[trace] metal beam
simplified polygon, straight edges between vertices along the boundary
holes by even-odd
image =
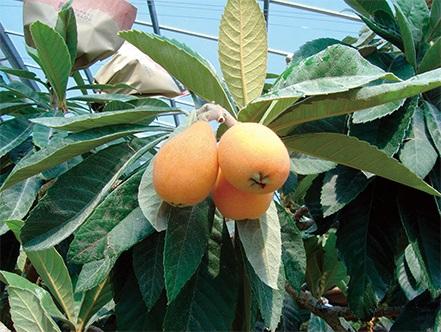
[[[3,26],[0,21],[0,47],[3,53],[12,67],[18,69],[27,70],[27,69],[23,61],[11,40],[5,30]],[[22,78],[20,78],[23,82],[31,88],[36,91],[40,90],[38,86],[35,81],[29,80]]]
[[[163,30],[177,33],[196,37],[200,38],[214,41],[218,41],[218,37],[206,34],[183,29],[177,28],[171,26],[163,25],[159,25],[160,29]],[[283,56],[289,56],[293,53],[280,50],[269,48],[268,51],[270,53]],[[138,20],[134,22],[136,23],[136,24],[144,26],[153,27],[152,23]]]
[[[263,12],[266,24],[266,27],[268,31],[269,12],[269,8],[270,0],[264,0],[264,5]]]
[[[154,0],[147,0],[147,3],[151,20],[153,28],[154,33],[160,35],[160,28],[157,16],[156,8],[155,5]]]
[[[161,34],[155,6],[154,0],[147,0],[147,3],[154,33],[158,35],[160,35]],[[176,127],[178,126],[180,122],[178,116],[179,115],[173,115],[174,122]],[[176,104],[172,98],[170,101],[171,106],[175,108]]]
[[[362,22],[362,21],[359,17],[352,15],[345,14],[335,11],[322,8],[318,7],[311,6],[289,1],[283,0],[270,0],[271,3],[277,4],[283,6],[299,9],[307,11],[321,14],[335,17],[344,19],[358,22]]]
[[[94,84],[94,79],[92,74],[89,68],[85,68],[87,69],[84,69],[84,72],[89,83],[90,84]]]

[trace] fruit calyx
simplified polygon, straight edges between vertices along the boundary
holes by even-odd
[[[250,178],[251,187],[258,185],[261,189],[263,189],[267,186],[266,185],[270,183],[270,178],[267,176],[266,176],[259,172],[250,177]]]

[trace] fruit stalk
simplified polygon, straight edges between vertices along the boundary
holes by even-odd
[[[221,106],[216,104],[211,103],[207,103],[200,108],[196,111],[197,117],[199,120],[208,121],[216,121],[221,124],[224,123],[227,127],[231,127],[235,125],[238,121],[225,109]]]

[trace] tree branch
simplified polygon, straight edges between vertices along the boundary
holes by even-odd
[[[349,321],[356,321],[361,320],[353,313],[352,313],[348,307],[336,306],[332,306],[330,307],[326,306],[314,297],[310,292],[306,291],[297,292],[294,288],[289,285],[286,285],[285,289],[299,305],[323,319],[337,332],[347,332],[338,319],[343,318]],[[374,312],[373,317],[383,317],[394,318],[399,316],[402,307],[389,307],[387,308],[379,308]]]
[[[196,112],[198,120],[211,121],[216,121],[220,123],[225,123],[226,127],[231,127],[238,122],[229,112],[219,105],[218,105],[212,103],[208,103],[199,108]]]

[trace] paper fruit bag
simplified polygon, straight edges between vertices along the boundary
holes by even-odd
[[[72,6],[76,17],[78,37],[77,59],[74,65],[74,69],[78,69],[87,67],[99,60],[107,58],[120,48],[124,41],[116,34],[122,30],[127,30],[131,28],[135,20],[137,9],[127,1],[123,0],[74,0]],[[28,45],[33,46],[29,25],[38,20],[50,26],[54,27],[56,23],[58,11],[65,1],[59,0],[24,0],[23,15],[23,20],[25,36],[25,40]]]
[[[148,56],[126,41],[113,57],[112,55],[111,60],[100,68],[95,77],[96,82],[100,84],[109,84],[126,83],[137,90],[121,89],[115,89],[108,92],[130,94],[153,95],[163,95],[169,97],[174,97],[181,94],[179,87],[165,69],[155,62]]]

